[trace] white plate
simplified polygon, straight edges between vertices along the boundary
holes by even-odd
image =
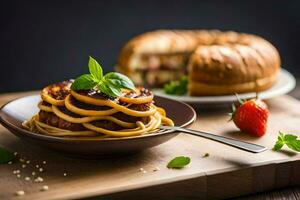
[[[177,100],[182,101],[187,103],[198,104],[216,104],[229,103],[233,102],[237,100],[235,95],[210,96],[197,96],[199,97],[194,96],[184,95],[180,96],[176,95],[171,95],[167,94],[161,89],[155,89],[154,91],[155,95],[163,97]],[[276,82],[272,87],[267,90],[260,92],[258,95],[260,99],[268,99],[276,97],[287,93],[294,89],[296,84],[296,81],[293,75],[287,71],[283,69],[281,69],[281,71],[278,77]],[[238,96],[242,99],[253,98],[257,94],[253,93],[243,93]]]

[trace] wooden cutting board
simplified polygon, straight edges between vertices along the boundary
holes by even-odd
[[[271,150],[258,154],[249,153],[212,141],[188,135],[182,134],[164,144],[135,155],[119,158],[96,160],[83,160],[66,157],[61,154],[22,141],[0,126],[0,146],[16,151],[31,162],[23,169],[20,161],[10,164],[0,165],[0,199],[70,199],[92,197],[96,199],[122,199],[126,198],[135,199],[152,199],[156,198],[163,199],[184,199],[188,198],[209,199],[227,198],[252,193],[293,185],[300,184],[300,154],[294,153],[285,148],[282,152],[275,152]],[[209,110],[198,109],[198,118],[191,128],[207,131],[230,137],[264,145],[271,149],[275,143],[279,130],[300,136],[300,102],[288,96],[283,96],[267,102],[270,108],[270,117],[268,131],[264,137],[256,138],[239,133],[232,122],[228,122],[227,109]],[[173,157],[183,155],[191,157],[191,164],[182,170],[167,169],[166,165]],[[21,94],[0,95],[0,105],[18,96],[25,96]],[[17,197],[14,193],[19,190],[25,190],[25,196]],[[33,181],[38,175],[45,180],[41,183],[37,183]],[[17,178],[13,171],[20,169],[22,178]],[[45,184],[49,187],[49,191],[39,191]],[[43,168],[43,172],[38,172],[36,165]],[[203,157],[204,153],[209,153],[209,157]],[[30,181],[25,181],[26,176],[30,177]],[[140,168],[144,169],[148,173],[143,173]],[[36,172],[36,176],[31,175],[32,171]],[[160,169],[155,171],[156,167]]]

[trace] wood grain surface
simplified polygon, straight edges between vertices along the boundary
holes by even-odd
[[[222,144],[188,135],[182,134],[164,144],[132,156],[117,158],[97,160],[83,160],[67,157],[58,152],[54,152],[22,141],[0,126],[0,145],[17,152],[31,162],[22,169],[22,163],[18,161],[10,165],[0,165],[0,199],[64,199],[69,198],[122,199],[126,198],[135,199],[152,199],[156,198],[163,199],[184,199],[188,198],[209,199],[229,198],[298,184],[300,183],[300,155],[285,149],[279,153],[269,150],[260,154],[254,154],[238,150]],[[232,123],[228,123],[227,109],[210,110],[198,109],[198,119],[191,128],[208,131],[218,134],[264,145],[271,149],[276,139],[279,130],[299,135],[300,113],[300,102],[289,96],[282,96],[268,102],[271,113],[268,132],[263,138],[255,138],[239,133]],[[190,156],[192,160],[191,164],[182,170],[171,170],[166,168],[167,161],[178,155]],[[25,95],[19,93],[0,96],[0,105],[13,98]],[[24,190],[26,194],[18,198],[14,193],[18,190]],[[45,180],[41,184],[33,181],[36,176],[40,176]],[[21,178],[17,178],[12,172],[18,168],[21,172]],[[48,185],[49,191],[40,191],[43,185]],[[209,157],[203,158],[204,153],[210,153]],[[140,172],[140,168],[145,169],[147,173]],[[44,172],[38,172],[41,165]],[[34,170],[37,175],[35,176],[30,175]],[[32,180],[26,181],[27,176]],[[154,171],[158,166],[160,170]],[[48,162],[43,165],[43,161]]]

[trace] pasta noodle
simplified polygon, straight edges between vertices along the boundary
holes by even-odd
[[[158,130],[161,124],[174,126],[173,121],[166,117],[166,111],[162,108],[155,106],[153,102],[154,95],[149,91],[143,88],[137,88],[133,91],[123,90],[121,97],[112,99],[105,96],[98,92],[92,91],[74,91],[70,89],[71,81],[65,81],[63,82],[54,84],[46,87],[42,90],[41,95],[42,100],[38,105],[40,111],[29,120],[24,122],[23,126],[28,129],[37,133],[59,137],[95,137],[99,138],[116,137],[125,137],[153,133]]]

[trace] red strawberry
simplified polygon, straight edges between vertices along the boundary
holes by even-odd
[[[239,100],[239,104],[236,109],[234,105],[233,104],[233,109],[232,118],[236,126],[243,132],[256,136],[261,136],[265,134],[267,126],[267,122],[269,114],[269,111],[267,106],[263,101],[256,99],[249,99],[251,100],[244,101],[244,102]]]

